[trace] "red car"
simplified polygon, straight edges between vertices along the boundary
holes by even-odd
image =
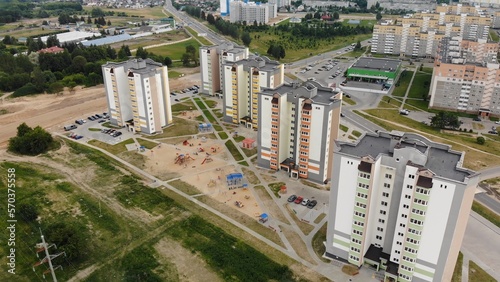
[[[301,196],[297,197],[297,198],[294,202],[294,203],[299,204],[302,202],[303,198],[304,197]]]

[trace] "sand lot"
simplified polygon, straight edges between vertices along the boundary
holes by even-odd
[[[146,158],[145,170],[155,175],[161,175],[171,173],[175,173],[179,175],[179,179],[196,187],[202,195],[210,196],[220,202],[224,203],[237,210],[255,218],[263,212],[256,202],[253,192],[253,188],[245,189],[241,188],[230,190],[226,183],[226,175],[231,173],[238,172],[233,164],[227,161],[229,154],[226,150],[225,146],[221,141],[213,139],[205,139],[205,143],[200,138],[185,139],[192,145],[183,145],[183,141],[175,145],[162,143],[151,150],[147,150],[142,153]],[[240,201],[244,207],[237,207],[234,201]],[[180,155],[184,155],[184,162],[180,160],[176,163]],[[212,161],[206,161],[209,157]]]

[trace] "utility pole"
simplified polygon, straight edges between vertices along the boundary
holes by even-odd
[[[46,274],[50,271],[54,282],[57,282],[57,279],[54,270],[58,269],[62,269],[62,266],[60,265],[53,267],[52,263],[52,259],[53,259],[63,254],[66,256],[65,252],[62,252],[51,256],[48,249],[53,246],[57,249],[57,247],[54,243],[49,245],[46,243],[43,235],[41,229],[40,230],[42,243],[38,243],[36,246],[37,256],[38,258],[38,253],[44,251],[45,253],[45,257],[34,265],[33,267],[33,271],[35,271],[35,267],[45,263],[48,262],[50,270],[46,270],[43,274],[44,279]]]

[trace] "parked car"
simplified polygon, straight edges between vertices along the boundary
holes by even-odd
[[[102,119],[97,122],[99,123],[104,123],[105,121],[106,120]]]
[[[306,206],[309,204],[310,200],[306,198],[307,199],[303,199],[303,202],[302,200],[301,205]]]
[[[302,202],[303,198],[302,196],[299,196],[295,199],[294,203],[296,204],[300,204]]]
[[[74,138],[77,140],[82,138],[85,136],[78,135]]]
[[[495,135],[499,133],[496,131],[491,130],[487,132],[490,134],[495,134]]]
[[[408,115],[409,113],[409,111],[405,109],[401,110],[399,113],[402,115]]]
[[[341,117],[345,117],[345,113],[344,115],[341,111],[340,115]]]
[[[75,120],[75,123],[81,125],[85,122],[84,121],[80,119],[81,120]]]
[[[64,125],[64,130],[66,131],[70,131],[70,130],[78,128],[77,127],[77,126],[73,124],[65,126]]]
[[[500,124],[500,121],[495,121],[495,124]]]
[[[474,116],[473,121],[482,121],[480,117],[475,117]]]
[[[91,116],[87,117],[89,119],[87,120],[93,121],[95,119]]]
[[[311,209],[315,207],[317,205],[317,201],[315,200],[313,200],[309,202],[307,206],[307,208]]]
[[[292,195],[287,199],[288,203],[289,201],[290,203],[295,201],[297,197],[296,195]]]

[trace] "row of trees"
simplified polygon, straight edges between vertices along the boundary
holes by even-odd
[[[18,2],[10,2],[0,3],[0,23],[8,23],[17,21],[23,18],[47,18],[51,16],[57,16],[64,12],[70,14],[83,11],[82,5],[78,2],[50,2],[40,6],[37,10],[37,5],[33,2],[26,3]]]

